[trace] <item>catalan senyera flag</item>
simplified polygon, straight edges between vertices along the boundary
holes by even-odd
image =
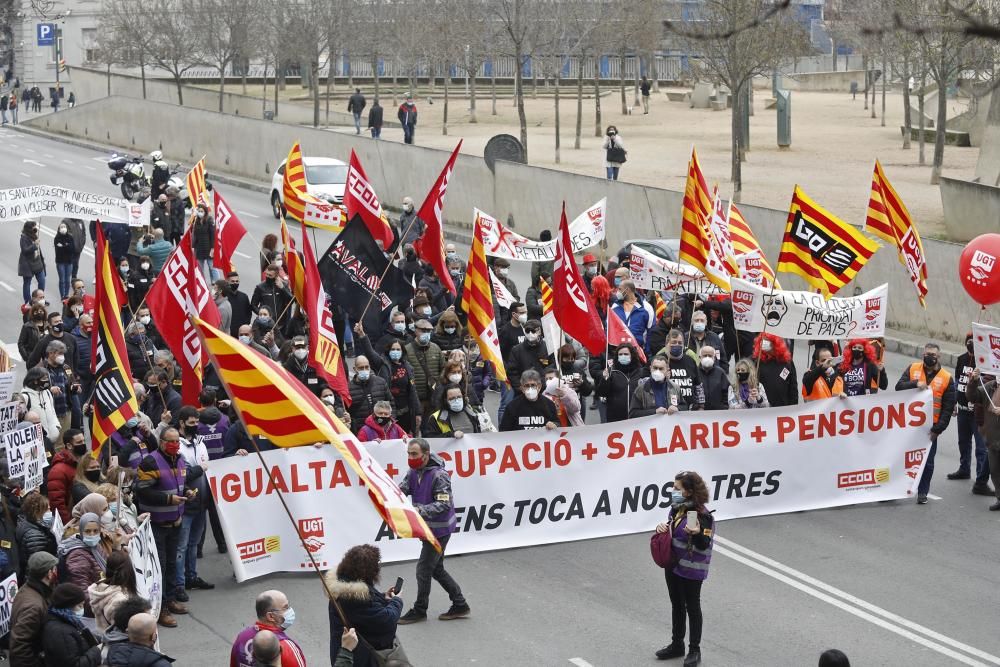
[[[696,151],[692,149],[682,207],[682,220],[679,259],[687,262],[702,271],[708,280],[725,291],[730,291],[729,272],[725,264],[725,255],[709,224],[714,212],[713,200],[698,161]]]
[[[904,265],[916,290],[921,304],[926,307],[925,298],[928,291],[928,279],[926,259],[919,234],[909,213],[901,199],[888,180],[878,160],[876,160],[874,170],[865,226],[867,230],[895,244],[897,249],[900,263]]]
[[[281,220],[281,239],[283,247],[283,257],[290,290],[299,305],[304,308],[307,302],[305,290],[306,275],[302,260],[295,247],[294,240],[290,237],[285,220]]]
[[[736,205],[730,202],[728,218],[730,238],[732,243],[734,256],[749,255],[756,252],[759,266],[762,276],[761,286],[769,287],[773,284],[777,289],[781,287],[776,280],[774,271],[767,260],[755,235],[741,212]],[[741,279],[748,280],[746,276],[740,275]]]
[[[666,305],[658,290],[651,291],[655,315],[658,322],[666,314]]]
[[[5,345],[0,340],[0,372],[8,372],[13,369],[13,365],[11,361],[10,356],[6,349]]]
[[[440,544],[430,529],[395,482],[358,442],[345,425],[314,395],[281,366],[202,320],[192,318],[200,337],[249,434],[263,436],[279,447],[289,447],[329,442],[364,484],[377,512],[397,536],[418,538],[427,541],[440,551]]]
[[[110,253],[102,225],[98,223],[96,227],[96,278],[94,324],[94,333],[91,343],[91,369],[94,379],[94,385],[92,401],[93,413],[91,426],[93,451],[99,451],[108,438],[131,418],[138,415],[139,409],[131,378],[131,370],[125,343],[121,320],[121,312],[128,304],[119,291],[120,281],[112,263]]]
[[[187,175],[186,182],[189,199],[192,207],[196,206],[199,202],[205,204],[208,208],[208,210],[212,210],[212,203],[207,195],[205,171],[205,156],[203,156],[194,166]]]
[[[461,305],[468,318],[468,331],[477,341],[483,359],[493,363],[497,379],[501,381],[508,381],[500,348],[493,305],[493,292],[486,262],[482,230],[477,217],[474,232],[474,236],[464,281]]]
[[[811,199],[796,185],[791,204],[785,232],[776,270],[798,275],[827,298],[833,295],[847,283],[851,281],[880,246],[874,241],[869,239],[859,230],[841,220],[824,209]]]
[[[313,250],[303,222],[301,231],[304,271],[304,309],[309,322],[309,341],[310,363],[317,372],[341,398],[346,406],[351,406],[351,400],[346,373],[327,295],[322,283]]]
[[[389,249],[395,238],[392,228],[389,224],[379,200],[354,150],[352,148],[348,170],[343,201],[346,211],[347,220],[353,219],[355,215],[360,215],[364,223],[375,240],[380,241],[383,249]]]
[[[300,145],[297,141],[291,148],[287,156],[283,178],[283,201],[286,217],[290,217],[297,222],[303,222],[306,217],[306,208],[308,204],[321,205],[326,205],[326,203],[308,193],[304,165]]]
[[[558,348],[560,347],[562,338],[561,334],[561,330],[555,317],[553,308],[554,304],[554,297],[553,292],[549,284],[541,276],[539,279],[539,286],[541,294],[541,304],[543,308],[543,313],[541,321],[543,333],[547,348],[549,352],[555,355],[559,355]]]

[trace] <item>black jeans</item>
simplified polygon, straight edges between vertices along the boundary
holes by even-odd
[[[437,552],[429,542],[424,541],[416,569],[417,589],[417,596],[413,606],[414,610],[426,614],[428,606],[432,579],[437,580],[448,594],[453,605],[458,606],[463,606],[467,604],[459,585],[444,568],[444,553],[451,535],[438,538],[441,545],[441,553]]]
[[[161,569],[161,585],[163,605],[176,600],[176,561],[181,527],[179,521],[177,525],[161,524],[155,523],[151,524]]]
[[[670,569],[666,569],[665,574],[672,610],[672,643],[684,643],[686,619],[690,619],[690,630],[689,651],[700,650],[700,643],[702,632],[703,620],[700,597],[703,581],[684,578],[674,574]]]

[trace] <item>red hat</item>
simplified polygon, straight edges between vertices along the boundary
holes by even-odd
[[[592,253],[588,253],[584,255],[582,262],[585,264],[592,263],[597,263],[597,259]]]

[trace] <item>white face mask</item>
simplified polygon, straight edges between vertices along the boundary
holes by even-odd
[[[462,375],[460,374],[451,374],[448,376],[448,380],[452,383],[456,384],[460,382],[462,379]]]
[[[252,338],[248,335],[241,335],[238,337],[240,342],[244,344],[249,344]]]
[[[539,334],[536,332],[530,332],[526,334],[525,339],[529,342],[537,342],[539,339]]]
[[[55,357],[55,363],[58,365],[63,365],[65,362],[65,356],[61,354]]]
[[[559,379],[555,377],[547,380],[546,383],[546,392],[552,394],[558,389],[559,385]]]
[[[148,271],[150,268],[150,264],[148,263],[142,263],[140,266],[143,271]]]
[[[715,363],[714,357],[701,357],[701,366],[706,369],[709,369],[713,367]]]
[[[452,412],[458,412],[462,410],[464,406],[464,400],[461,398],[457,398],[448,400],[449,408]]]
[[[308,349],[300,348],[299,349],[295,349],[293,353],[296,359],[301,360],[305,359],[308,353]]]
[[[665,373],[661,370],[653,370],[651,373],[651,377],[653,381],[658,382],[663,382],[665,379]]]
[[[140,323],[141,323],[145,326],[149,325],[151,321],[151,317],[147,315],[139,318]]]
[[[200,210],[197,210],[196,214],[198,218],[203,218],[205,215],[205,211],[198,209]]]
[[[535,401],[538,397],[538,389],[534,387],[531,387],[524,390],[524,396],[530,401]]]
[[[507,276],[509,272],[509,269],[505,267],[502,267],[497,269],[496,274],[500,277],[502,278]]]
[[[521,313],[516,316],[518,317],[517,318],[518,322],[522,325],[526,323],[528,318],[527,317],[527,313]]]

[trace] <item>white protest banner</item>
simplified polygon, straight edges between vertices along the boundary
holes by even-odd
[[[152,606],[150,613],[155,617],[159,616],[162,599],[162,575],[154,537],[148,517],[138,528],[128,545],[128,551],[136,576],[136,588],[138,595],[148,600]]]
[[[990,375],[1000,375],[1000,328],[980,323],[972,323],[973,349],[975,359],[975,365],[982,373]]]
[[[720,293],[719,288],[708,280],[703,272],[690,265],[676,262],[659,257],[632,244],[630,252],[630,278],[637,288],[668,292],[680,289],[687,292],[700,293]]]
[[[25,473],[24,445],[29,445],[34,439],[37,431],[41,429],[40,425],[28,424],[27,426],[16,428],[2,435],[2,445],[6,451],[9,478],[14,479],[23,477]]]
[[[488,268],[488,270],[495,300],[500,307],[509,309],[516,300],[511,293],[503,283],[499,281],[494,273],[492,268]]]
[[[536,261],[554,260],[556,241],[542,242],[529,239],[503,226],[499,221],[478,209],[474,209],[474,215],[483,232],[484,245],[486,254],[511,260]],[[580,252],[597,244],[605,238],[606,228],[606,198],[596,203],[578,216],[570,223],[569,228],[574,253]]]
[[[11,613],[14,598],[18,592],[17,575],[15,572],[5,579],[0,584],[0,639],[8,634],[11,626]]]
[[[5,372],[0,372],[0,404],[4,404],[10,402],[12,398],[15,381],[16,372],[12,371],[7,371]]]
[[[788,407],[730,412],[688,412],[560,430],[481,434],[431,441],[450,473],[460,523],[447,548],[451,555],[649,531],[668,514],[673,476],[683,470],[698,470],[709,486],[711,507],[719,520],[907,498],[913,492],[923,466],[933,408],[930,390],[912,390],[841,399],[837,398]],[[385,563],[418,558],[419,541],[395,539],[372,508],[366,491],[331,447],[306,447],[263,452],[274,479],[272,484],[256,457],[233,457],[214,462],[208,473],[238,581],[277,571],[306,571],[311,565],[298,537],[301,533],[321,569],[334,568],[348,547],[359,543],[378,543]],[[363,445],[398,483],[408,471],[405,448],[398,440]],[[280,487],[297,525],[290,523],[274,491]]]
[[[883,337],[888,303],[888,285],[884,284],[859,296],[824,299],[822,295],[813,292],[769,289],[733,277],[732,282],[732,300],[734,324],[737,329],[748,331],[763,331],[766,325],[768,332],[784,338],[798,339],[863,338]]]
[[[125,199],[89,193],[51,185],[35,185],[0,190],[0,222],[9,222],[41,217],[63,217],[99,219],[103,222],[122,223],[130,223],[132,216],[131,208],[134,203]]]
[[[0,405],[0,436],[13,431],[19,421],[18,416],[18,403],[14,402],[10,402]],[[0,440],[1,445],[3,440]]]
[[[58,511],[53,511],[53,522],[50,531],[55,538],[57,544],[61,543],[65,531],[65,527]]]
[[[42,435],[42,429],[40,425],[34,425],[34,433],[31,441],[21,445],[21,457],[24,462],[24,481],[22,485],[22,492],[29,492],[40,487],[44,478],[44,468],[48,465]]]

